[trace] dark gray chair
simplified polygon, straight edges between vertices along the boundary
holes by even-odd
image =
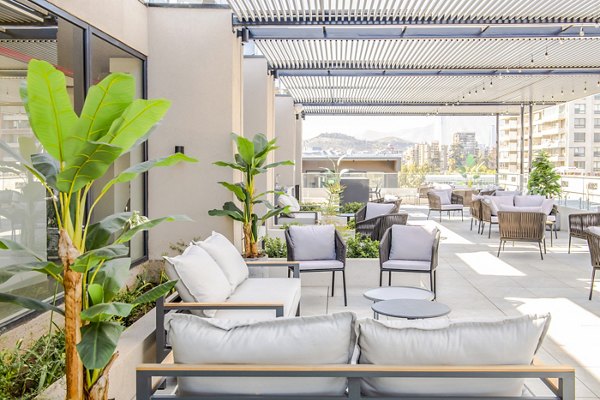
[[[379,250],[380,260],[380,273],[379,282],[381,287],[382,285],[384,272],[389,272],[388,283],[391,287],[392,276],[392,272],[428,273],[430,278],[430,287],[435,297],[437,285],[436,269],[438,265],[438,253],[440,238],[440,233],[439,229],[422,226],[414,226],[394,225],[386,231],[380,243]]]
[[[371,202],[362,207],[355,215],[355,221],[356,223],[355,232],[369,237],[374,240],[380,240],[386,229],[395,224],[406,224],[408,214],[399,212],[402,200],[398,200],[392,203],[379,203]]]
[[[290,226],[285,231],[286,244],[288,261],[298,261],[299,265],[300,273],[319,272],[332,272],[332,281],[331,296],[334,297],[335,281],[335,275],[337,271],[342,273],[344,296],[344,305],[347,306],[347,298],[345,270],[347,246],[338,231],[331,225],[320,225],[318,226]]]
[[[578,213],[574,214],[569,214],[569,238],[568,253],[570,253],[571,243],[573,237],[582,239],[586,240],[588,235],[587,227],[596,226],[600,226],[600,213]]]
[[[590,287],[589,300],[592,300],[593,292],[596,270],[600,268],[600,228],[596,227],[586,228],[586,237],[588,244],[590,254],[592,269],[591,285]]]

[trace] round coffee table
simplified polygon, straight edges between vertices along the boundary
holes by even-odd
[[[369,290],[362,295],[366,298],[375,302],[388,300],[399,299],[432,300],[435,298],[434,293],[428,290],[416,287],[402,286],[391,286],[387,287],[381,287]]]
[[[424,300],[406,299],[395,299],[391,300],[386,300],[377,302],[372,305],[372,309],[375,314],[377,320],[379,314],[392,317],[411,319],[422,319],[440,317],[449,314],[451,310],[448,306],[442,303]]]

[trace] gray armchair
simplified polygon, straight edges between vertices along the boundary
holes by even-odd
[[[574,214],[569,214],[569,240],[568,251],[570,254],[571,242],[573,237],[583,239],[587,239],[588,233],[587,228],[594,226],[600,226],[600,213],[578,213]]]
[[[436,295],[437,285],[436,269],[438,265],[438,253],[440,238],[440,231],[436,228],[432,228],[421,226],[414,226],[394,225],[386,231],[380,243],[379,249],[380,261],[380,286],[382,286],[383,276],[384,271],[389,273],[388,283],[391,287],[392,272],[429,273],[431,291]]]
[[[398,200],[392,203],[375,203],[371,202],[362,207],[355,215],[356,226],[355,231],[369,237],[374,240],[380,240],[386,229],[395,224],[406,224],[408,214],[399,212],[401,200]]]
[[[347,298],[345,272],[346,257],[347,247],[341,236],[333,225],[320,225],[316,226],[291,226],[286,229],[285,233],[287,252],[287,261],[298,261],[300,273],[317,272],[332,272],[332,281],[331,296],[334,297],[335,281],[335,272],[341,272],[342,276],[344,295],[344,305],[347,306]]]
[[[592,300],[593,292],[596,270],[600,268],[600,232],[598,227],[591,227],[585,229],[590,254],[592,269],[591,285],[590,287],[589,300]]]

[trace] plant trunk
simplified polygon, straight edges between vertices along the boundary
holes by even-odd
[[[108,400],[109,386],[109,371],[113,363],[118,356],[118,352],[113,354],[112,358],[102,372],[101,376],[98,379],[86,394],[85,400]]]
[[[254,258],[258,257],[258,253],[257,244],[252,239],[253,235],[252,230],[252,225],[249,223],[244,225],[243,229],[244,233],[243,242],[244,240],[244,256],[247,258]]]
[[[81,338],[80,328],[81,326],[80,314],[82,309],[82,274],[69,269],[79,254],[79,252],[74,246],[69,236],[65,230],[61,230],[59,242],[59,255],[62,261],[64,269],[64,274],[63,283],[64,289],[66,362],[67,400],[80,400],[84,398],[84,369],[83,364],[78,354],[76,347]]]

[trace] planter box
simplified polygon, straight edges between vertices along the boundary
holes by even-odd
[[[117,348],[119,355],[112,367],[109,374],[109,399],[124,400],[130,400],[135,398],[135,389],[136,367],[142,363],[151,363],[155,362],[155,317],[156,311],[153,309],[124,331],[119,341]],[[36,398],[38,400],[55,400],[65,397],[65,380],[63,378],[52,385]]]

